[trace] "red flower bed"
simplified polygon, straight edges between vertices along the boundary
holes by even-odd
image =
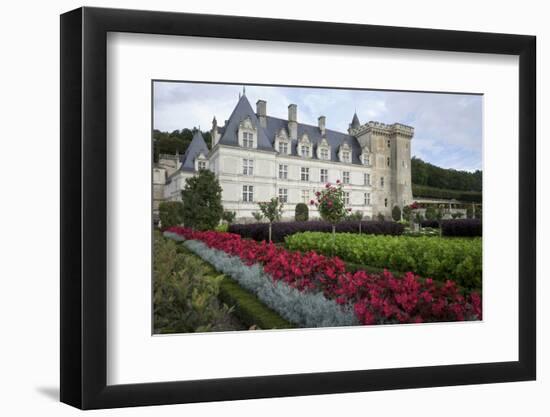
[[[239,257],[245,264],[250,265],[257,263],[263,266],[264,271],[276,281],[281,281],[301,291],[321,291],[327,299],[333,299],[340,304],[351,304],[360,322],[364,324],[389,323],[408,323],[477,320],[482,319],[481,298],[476,292],[464,297],[458,290],[455,283],[449,280],[443,285],[428,279],[423,280],[410,272],[401,278],[397,278],[387,271],[381,274],[370,274],[364,271],[347,272],[343,261],[336,257],[329,258],[312,251],[306,253],[292,252],[269,243],[243,239],[237,234],[212,231],[202,232],[176,226],[167,230],[190,240],[199,240],[211,248],[223,251],[229,255]]]

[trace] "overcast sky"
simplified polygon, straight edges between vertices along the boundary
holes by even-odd
[[[256,86],[248,85],[245,93],[253,109],[258,98],[266,100],[268,115],[287,119],[287,105],[293,103],[298,105],[298,122],[316,125],[318,116],[326,115],[326,128],[346,132],[356,108],[361,124],[372,120],[387,123],[399,122],[415,127],[415,134],[412,141],[412,154],[441,167],[470,171],[482,168],[482,96],[472,95],[328,89]],[[212,119],[215,115],[220,126],[228,119],[237,102],[243,87],[239,85],[207,84],[176,82],[154,82],[154,129],[170,132],[177,129],[199,127],[204,131],[211,128]]]

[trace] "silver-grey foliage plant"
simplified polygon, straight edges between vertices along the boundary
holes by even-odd
[[[202,242],[195,240],[186,240],[183,244],[190,250],[204,260],[212,265],[219,271],[231,277],[243,287],[257,296],[260,300],[287,320],[302,327],[329,327],[359,325],[358,321],[351,306],[341,306],[334,301],[325,298],[322,293],[302,292],[280,281],[274,282],[269,275],[265,273],[259,263],[249,266],[243,263],[239,257],[229,255],[222,251],[210,248]],[[165,233],[166,237],[175,238],[174,233]],[[185,240],[180,236],[176,235],[178,241]]]

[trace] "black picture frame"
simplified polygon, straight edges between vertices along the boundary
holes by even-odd
[[[536,38],[532,36],[303,21],[162,12],[93,8],[84,7],[61,15],[61,306],[61,401],[82,409],[105,408],[351,392],[534,380],[536,376],[536,52]],[[107,310],[106,260],[107,226],[107,177],[106,42],[108,32],[121,32],[346,45],[515,55],[519,57],[519,294],[519,361],[505,362],[283,375],[119,385],[107,386]]]

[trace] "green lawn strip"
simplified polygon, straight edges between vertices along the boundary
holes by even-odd
[[[255,326],[262,329],[280,329],[295,328],[296,326],[284,319],[279,314],[268,307],[259,300],[255,295],[243,288],[235,281],[229,277],[224,275],[219,288],[219,297],[220,301],[234,308],[233,313],[245,326],[250,327]],[[211,278],[221,275],[214,267],[201,259],[211,273]],[[200,259],[199,257],[180,244],[177,250]]]

